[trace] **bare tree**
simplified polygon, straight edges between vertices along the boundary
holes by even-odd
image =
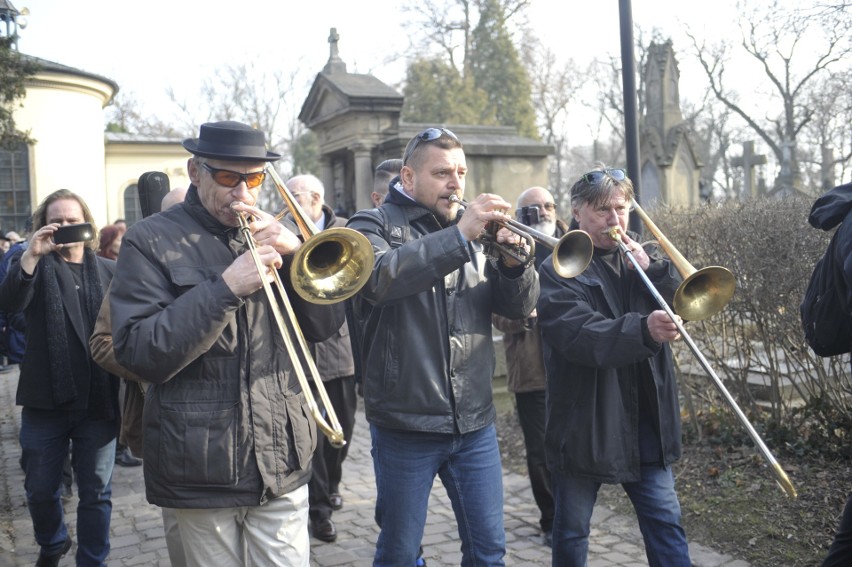
[[[411,17],[403,24],[412,39],[412,52],[418,54],[433,53],[436,48],[446,56],[447,60],[459,70],[463,77],[469,76],[471,63],[468,57],[472,43],[472,32],[478,20],[482,0],[424,0],[416,2],[408,2],[402,10]],[[531,0],[499,0],[505,23],[523,14],[524,9]]]
[[[776,189],[789,189],[800,186],[800,144],[802,131],[814,118],[814,109],[809,100],[821,79],[826,79],[833,68],[847,65],[852,48],[848,32],[851,22],[847,5],[838,5],[833,18],[826,18],[823,13],[816,14],[802,8],[786,9],[776,0],[768,6],[753,7],[747,2],[740,3],[741,51],[755,62],[763,73],[765,93],[739,93],[727,83],[732,45],[726,42],[710,47],[688,31],[697,58],[708,79],[714,95],[749,126],[771,150],[780,168]]]

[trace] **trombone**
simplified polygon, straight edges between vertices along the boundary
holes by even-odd
[[[643,282],[660,306],[675,324],[679,332],[705,371],[711,378],[775,474],[777,483],[792,498],[797,498],[797,492],[790,480],[723,383],[708,362],[667,303],[645,273],[629,249],[622,240],[617,227],[613,227],[609,232],[610,236],[633,265]],[[702,276],[690,279],[686,277],[676,292],[675,297],[685,288],[689,288],[689,306],[694,305],[701,308],[696,311],[699,315],[709,311],[716,310],[698,319],[709,317],[723,308],[733,294],[733,284],[730,288],[730,294],[727,287],[718,285],[717,269],[730,274],[725,268],[712,267],[709,272],[714,275],[706,278]],[[659,231],[657,227],[651,223],[650,229],[659,240],[660,244],[682,276],[689,271],[690,275],[702,273],[687,263],[683,257]],[[651,222],[634,200],[633,205],[645,223]]]
[[[495,248],[501,253],[508,255],[521,263],[526,264],[534,257],[535,243],[537,242],[552,250],[552,260],[554,269],[558,275],[564,278],[572,278],[582,273],[591,261],[593,254],[593,244],[590,236],[585,231],[579,230],[569,231],[560,238],[545,234],[511,219],[503,221],[493,221],[497,225],[502,226],[513,232],[529,244],[530,251],[526,252],[520,244],[514,249],[498,243],[495,236],[487,231],[482,234],[480,238],[486,248]],[[455,195],[451,195],[448,200],[459,204],[466,209],[470,204]]]
[[[695,321],[707,319],[722,310],[732,298],[735,290],[735,278],[728,269],[718,266],[709,266],[697,271],[671,243],[636,202],[632,200],[631,205],[658,242],[660,246],[671,260],[683,279],[682,283],[675,292],[673,303],[675,312],[686,320]]]
[[[372,247],[366,237],[356,231],[346,228],[333,228],[320,232],[308,218],[271,166],[268,170],[305,240],[295,256],[291,268],[291,277],[294,289],[306,301],[317,304],[330,304],[345,300],[355,294],[366,282],[372,270],[374,258]],[[343,430],[330,401],[277,270],[267,268],[260,260],[257,250],[257,244],[251,232],[247,216],[242,211],[235,211],[257,270],[272,313],[313,419],[333,447],[339,448],[345,445]],[[301,363],[306,363],[328,420],[318,406]],[[271,274],[275,289],[265,277]],[[282,312],[282,304],[288,320]]]

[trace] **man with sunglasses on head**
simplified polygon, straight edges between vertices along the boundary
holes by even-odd
[[[182,142],[192,155],[187,164],[190,183],[184,202],[138,222],[126,233],[110,295],[114,350],[118,363],[151,384],[145,397],[143,461],[147,500],[153,504],[175,510],[188,566],[281,565],[307,567],[309,563],[308,488],[311,456],[316,444],[315,428],[294,371],[294,364],[284,347],[262,287],[262,279],[248,245],[236,212],[244,214],[257,249],[256,259],[268,270],[276,269],[289,287],[289,263],[301,242],[293,232],[255,206],[268,164],[281,156],[266,150],[264,133],[243,124],[231,121],[202,124],[199,137]],[[343,324],[343,308],[308,304],[291,292],[289,297],[306,340],[318,342],[330,337]]]
[[[546,456],[551,475],[556,508],[553,529],[553,566],[584,567],[587,563],[590,521],[600,483],[621,484],[633,504],[644,540],[650,567],[691,567],[671,465],[681,456],[680,411],[670,343],[679,337],[676,325],[658,305],[634,267],[622,256],[612,234],[618,234],[661,295],[670,303],[682,278],[669,260],[649,255],[627,229],[634,187],[622,169],[598,168],[585,174],[571,188],[571,207],[576,222],[592,237],[595,255],[586,271],[571,280],[558,276],[548,261],[540,267],[541,295],[536,309],[542,332],[547,382]]]
[[[494,366],[491,320],[492,311],[510,318],[525,318],[532,310],[539,293],[533,263],[523,265],[499,253],[499,259],[489,260],[477,239],[488,222],[505,221],[509,203],[495,194],[477,195],[459,218],[460,206],[449,197],[463,197],[467,167],[462,143],[446,128],[429,128],[412,138],[405,149],[402,170],[380,208],[357,212],[347,225],[367,235],[377,255],[371,277],[356,297],[363,323],[360,357],[366,415],[370,427],[377,488],[376,519],[381,528],[373,565],[413,567],[423,535],[430,492],[435,476],[440,476],[452,503],[461,539],[462,565],[502,566],[505,547],[502,505],[502,470],[496,435],[491,382]],[[496,238],[501,243],[517,243],[517,235],[501,227]]]
[[[526,319],[511,319],[494,314],[492,318],[495,328],[503,332],[503,345],[505,350],[507,369],[507,388],[515,397],[518,418],[523,435],[529,479],[534,499],[540,512],[540,524],[543,545],[551,545],[554,505],[549,472],[547,468],[544,449],[545,421],[545,373],[542,352],[540,329],[537,322],[537,314],[535,310]],[[516,220],[521,223],[541,233],[558,239],[568,231],[567,223],[557,217],[556,206],[552,194],[544,187],[530,187],[521,193],[517,201]],[[535,246],[535,265],[537,269],[551,255],[551,250],[545,246]]]

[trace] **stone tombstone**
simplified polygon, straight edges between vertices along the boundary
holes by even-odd
[[[345,62],[339,56],[339,36],[333,27],[329,37],[329,61],[317,75],[299,114],[299,119],[316,134],[320,152],[321,171],[315,173],[326,186],[326,199],[330,206],[349,215],[358,210],[372,206],[370,199],[375,165],[386,159],[401,158],[407,141],[424,129],[433,126],[443,126],[454,132],[463,143],[469,171],[464,199],[469,200],[484,192],[497,193],[514,205],[519,194],[525,189],[535,185],[548,187],[548,158],[555,152],[551,145],[520,136],[514,127],[502,127],[446,124],[415,124],[403,122],[400,117],[404,99],[396,90],[369,74],[348,73]]]

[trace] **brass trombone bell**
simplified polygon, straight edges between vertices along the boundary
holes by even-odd
[[[652,221],[641,207],[633,200],[631,205],[656,239],[684,280],[676,291],[673,300],[674,311],[685,320],[696,321],[707,319],[722,310],[732,298],[736,287],[735,277],[728,269],[718,266],[710,266],[698,270],[691,265]]]
[[[304,243],[294,256],[290,269],[291,283],[296,293],[306,301],[316,304],[330,304],[343,301],[356,294],[367,282],[372,272],[375,259],[373,248],[366,236],[353,229],[342,227],[334,227],[320,231],[311,221],[274,169],[270,166],[267,171],[293,218],[304,239]]]

